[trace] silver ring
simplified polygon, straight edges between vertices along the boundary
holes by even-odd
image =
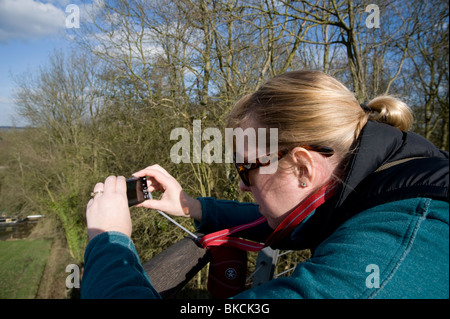
[[[101,194],[105,192],[101,190],[102,191],[99,191],[91,192],[91,198],[94,198],[97,194]]]

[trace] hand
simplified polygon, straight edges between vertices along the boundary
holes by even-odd
[[[117,177],[113,176],[109,176],[104,183],[97,183],[94,188],[94,193],[99,192],[87,203],[86,215],[88,234],[90,240],[100,233],[111,231],[118,231],[130,237],[131,236],[132,228],[131,220],[126,191],[126,180],[123,176]]]
[[[160,210],[168,214],[175,216],[191,217],[199,221],[201,220],[201,205],[199,201],[188,196],[183,190],[181,186],[176,179],[169,174],[165,169],[158,165],[154,165],[148,167],[133,174],[133,176],[140,177],[147,176],[148,189],[150,192],[157,191],[163,192],[161,199],[158,200],[154,199],[144,201],[136,207],[143,207]]]

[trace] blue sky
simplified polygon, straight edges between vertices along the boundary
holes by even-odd
[[[82,1],[76,0],[0,0],[0,126],[9,126],[14,125],[21,126],[26,125],[25,121],[16,115],[12,93],[16,86],[11,75],[17,76],[26,73],[34,72],[47,63],[49,57],[55,49],[69,50],[71,45],[70,36],[70,29],[66,28],[66,20],[73,11],[69,10],[66,14],[66,8],[73,3],[80,7],[80,27],[82,27],[83,10],[93,2],[93,0]]]

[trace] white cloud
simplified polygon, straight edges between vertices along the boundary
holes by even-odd
[[[80,16],[82,20],[86,20],[86,22],[92,23],[97,15],[98,14],[103,10],[104,6],[105,5],[104,0],[93,0],[92,3],[84,3],[80,5]]]
[[[50,3],[44,3],[33,0],[0,0],[0,42],[6,42],[12,39],[30,39],[55,34],[61,31],[65,26],[65,20],[66,16],[64,10]]]

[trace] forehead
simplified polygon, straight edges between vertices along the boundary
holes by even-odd
[[[234,130],[233,150],[236,154],[237,159],[241,158],[246,162],[253,162],[256,158],[278,151],[278,131],[273,129],[268,129],[263,127],[259,127],[256,121],[248,120],[241,123],[241,126]]]

